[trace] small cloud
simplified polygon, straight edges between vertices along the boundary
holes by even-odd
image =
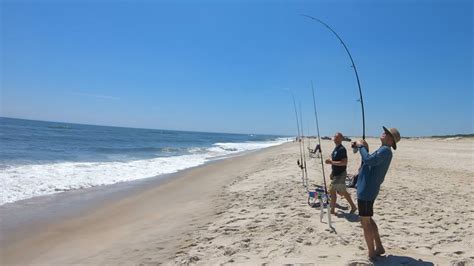
[[[94,98],[110,100],[119,100],[120,98],[113,96],[102,95],[96,94],[83,93],[77,92],[74,92],[70,93],[70,94],[78,96],[82,96]]]

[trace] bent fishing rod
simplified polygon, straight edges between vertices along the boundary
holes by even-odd
[[[343,46],[349,57],[351,61],[352,65],[351,67],[353,68],[357,81],[359,93],[362,112],[363,132],[362,139],[366,140],[365,139],[365,115],[363,98],[362,93],[359,76],[356,67],[355,63],[346,45],[342,39],[329,25],[317,18],[308,15],[302,14],[300,15],[303,16],[318,22],[320,23],[330,30],[339,40]]]
[[[311,81],[312,94],[314,110],[316,124],[317,130],[318,140],[320,152],[321,154],[320,159],[322,170],[323,179],[324,187],[324,192],[326,197],[329,201],[327,203],[328,205],[330,200],[333,200],[328,195],[326,180],[325,175],[324,165],[322,153],[321,143],[319,127],[317,111],[315,99],[315,95],[314,90],[313,81]],[[328,225],[332,231],[333,230],[335,229],[332,227],[331,218],[331,214],[329,211],[329,207],[328,210]],[[321,200],[320,205],[321,203],[320,209],[321,207],[321,213],[320,217],[322,222],[323,212],[323,203]]]
[[[304,186],[304,179],[303,160],[301,143],[300,129],[298,116],[296,104],[294,96],[292,92],[290,90],[293,101],[294,108],[296,121],[297,125],[297,132],[298,134],[297,139],[300,151],[300,158],[301,159],[297,160],[297,163],[300,168],[302,172],[302,176],[303,184]]]

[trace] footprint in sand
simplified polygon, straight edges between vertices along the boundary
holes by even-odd
[[[353,261],[349,261],[347,265],[350,266],[370,266],[374,265],[374,264],[367,260],[351,260]]]
[[[246,228],[249,230],[253,230],[257,228],[259,226],[253,225],[249,226]]]
[[[226,248],[224,252],[224,255],[227,256],[231,256],[238,252],[238,250],[235,250],[230,248]]]
[[[310,215],[306,213],[300,212],[302,213],[299,213],[296,215],[304,218],[311,218],[311,215]]]
[[[451,261],[451,265],[456,266],[461,266],[470,265],[470,263],[468,261],[464,260],[460,260],[458,261]]]

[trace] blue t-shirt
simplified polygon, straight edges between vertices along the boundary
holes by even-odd
[[[382,146],[372,154],[369,154],[367,148],[362,145],[359,149],[361,156],[363,164],[362,168],[359,174],[357,182],[357,193],[358,199],[368,201],[374,201],[379,193],[380,187],[384,180],[386,174],[390,165],[392,157],[392,152],[391,147],[387,146]]]

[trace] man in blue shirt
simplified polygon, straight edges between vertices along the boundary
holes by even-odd
[[[361,223],[364,231],[364,235],[368,248],[368,254],[369,258],[373,259],[377,256],[385,253],[379,234],[377,225],[372,218],[373,214],[373,205],[382,184],[391,162],[392,156],[392,152],[391,148],[396,149],[397,147],[396,143],[400,140],[400,134],[398,130],[394,128],[387,129],[383,127],[384,131],[380,138],[382,146],[372,154],[368,154],[368,143],[364,140],[360,140],[355,143],[360,153],[363,164],[357,182],[357,191],[359,215],[361,219]]]

